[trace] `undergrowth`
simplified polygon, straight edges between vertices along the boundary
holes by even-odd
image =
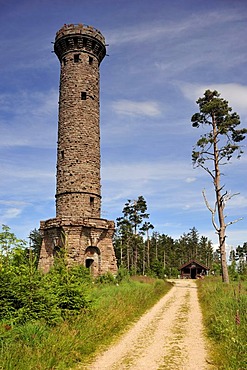
[[[43,370],[52,369],[61,370],[74,368],[79,363],[85,363],[91,360],[98,350],[113,341],[127,327],[140,317],[144,312],[160,299],[170,288],[169,284],[161,280],[154,280],[147,282],[134,281],[130,279],[125,279],[119,283],[107,277],[100,279],[104,282],[97,281],[92,285],[89,294],[87,290],[87,299],[91,302],[90,306],[82,309],[79,314],[69,317],[55,325],[51,325],[44,320],[31,320],[22,324],[9,325],[3,322],[0,326],[0,370],[7,370]]]
[[[247,282],[232,282],[229,284],[224,284],[219,280],[215,278],[208,278],[198,282],[199,290],[199,297],[203,313],[204,321],[208,336],[212,341],[212,355],[214,364],[218,369],[231,370],[242,370],[246,369],[247,363],[247,318],[246,314],[247,300]]]

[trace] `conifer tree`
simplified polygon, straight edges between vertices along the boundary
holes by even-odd
[[[224,189],[224,185],[220,184],[223,173],[221,169],[223,165],[229,162],[235,154],[239,159],[243,152],[240,144],[245,138],[247,132],[247,128],[239,128],[240,122],[240,118],[237,113],[231,113],[232,109],[216,90],[214,91],[206,90],[203,97],[196,100],[199,107],[199,112],[194,114],[191,119],[192,126],[196,128],[203,126],[209,128],[208,132],[200,136],[192,152],[192,160],[194,165],[203,169],[209,174],[213,181],[215,196],[215,205],[211,207],[206,197],[205,191],[203,191],[204,199],[207,207],[211,213],[212,217],[212,223],[218,235],[222,273],[222,281],[229,284],[229,279],[227,267],[226,252],[226,227],[239,220],[236,220],[226,223],[224,210],[227,201],[237,194],[231,194]],[[215,219],[217,214],[218,220]]]
[[[143,196],[139,196],[136,200],[129,200],[126,202],[122,212],[124,216],[117,218],[118,233],[120,233],[122,240],[124,239],[126,243],[127,251],[127,265],[128,269],[133,268],[136,274],[138,266],[138,251],[139,247],[143,244],[143,240],[140,235],[142,232],[141,227],[145,218],[149,218],[149,214],[147,212],[147,206],[146,201]]]

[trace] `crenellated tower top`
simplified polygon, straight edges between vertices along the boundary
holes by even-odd
[[[56,34],[54,48],[56,54],[60,61],[61,61],[66,54],[73,51],[78,51],[83,52],[90,53],[96,57],[100,64],[106,54],[105,39],[101,32],[94,27],[82,24],[71,24],[67,25],[65,24]]]

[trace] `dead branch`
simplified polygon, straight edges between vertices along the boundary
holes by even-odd
[[[209,168],[204,166],[203,164],[199,163],[198,166],[199,166],[205,170],[213,179],[214,180],[215,180],[215,176],[213,175],[212,170],[211,172]]]
[[[231,221],[224,226],[227,227],[228,227],[228,226],[238,222],[244,219],[243,218],[242,216],[241,218]]]
[[[206,206],[211,213],[212,217],[211,220],[214,227],[218,234],[219,230],[219,229],[217,225],[215,220],[216,208],[217,203],[215,203],[215,205],[214,209],[212,208],[211,207],[206,197],[206,195],[205,188],[202,192],[205,204],[206,204]]]

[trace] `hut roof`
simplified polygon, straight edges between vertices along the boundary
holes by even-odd
[[[206,270],[210,270],[210,268],[197,261],[194,259],[190,260],[189,262],[187,262],[178,268],[178,270],[181,270],[186,267],[194,263],[195,264],[199,265],[201,267]]]

